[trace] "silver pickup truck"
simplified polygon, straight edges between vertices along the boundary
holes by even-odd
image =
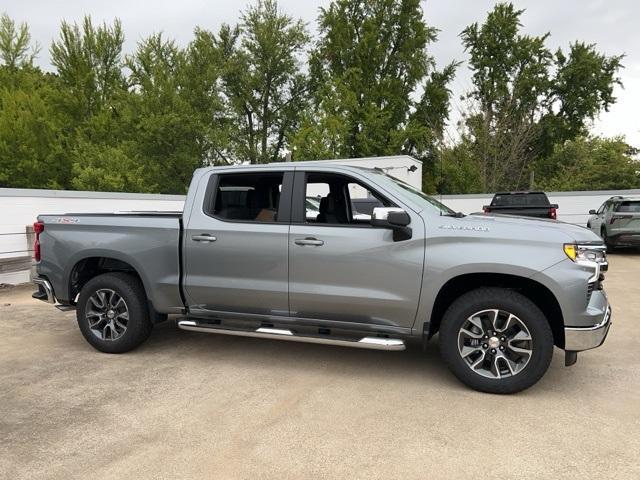
[[[513,393],[535,384],[549,367],[554,345],[565,350],[565,364],[575,363],[578,352],[602,345],[611,324],[611,309],[602,285],[607,268],[606,251],[600,237],[585,228],[550,220],[536,220],[508,216],[462,215],[379,170],[337,165],[301,162],[264,165],[204,168],[195,171],[182,212],[40,215],[35,225],[36,291],[33,296],[67,309],[75,307],[79,328],[88,342],[101,352],[122,353],[139,346],[150,334],[154,324],[176,313],[178,328],[194,331],[385,350],[403,350],[410,339],[425,342],[438,333],[441,355],[454,374],[465,384],[479,391]],[[366,198],[375,203],[370,214],[354,213],[354,200]]]

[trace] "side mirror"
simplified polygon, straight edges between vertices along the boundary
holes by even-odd
[[[595,215],[597,213],[595,209],[591,209],[590,211],[589,209],[589,214],[591,215]]]
[[[400,241],[412,238],[412,230],[409,226],[411,219],[408,213],[400,208],[394,207],[377,207],[373,209],[371,220],[371,225],[376,227],[389,228],[393,230],[393,241]]]

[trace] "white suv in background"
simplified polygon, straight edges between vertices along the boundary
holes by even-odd
[[[631,197],[615,196],[610,198],[602,204],[598,210],[590,210],[590,217],[587,224],[587,228],[589,228],[602,237],[608,248],[614,248],[618,246],[640,246],[640,196]]]

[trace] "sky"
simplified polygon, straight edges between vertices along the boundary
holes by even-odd
[[[535,35],[551,32],[547,44],[553,51],[559,46],[566,50],[570,43],[577,40],[597,44],[598,50],[610,55],[626,54],[620,74],[624,87],[616,89],[617,103],[611,107],[609,112],[603,112],[592,126],[592,133],[606,136],[623,135],[630,144],[640,148],[640,29],[637,22],[640,17],[640,2],[633,0],[513,0],[516,7],[526,10],[521,18],[525,32]],[[133,51],[138,41],[152,33],[161,31],[182,46],[190,41],[195,26],[216,31],[222,23],[237,23],[242,10],[251,2],[243,0],[158,0],[145,2],[132,0],[91,1],[85,0],[0,0],[0,12],[5,12],[16,21],[29,23],[33,39],[42,47],[37,62],[44,69],[51,70],[48,50],[52,40],[58,36],[61,20],[80,21],[85,14],[90,14],[96,23],[120,18],[126,37],[125,52]],[[427,23],[440,29],[438,40],[428,49],[440,68],[453,60],[466,62],[467,57],[461,45],[459,34],[470,23],[482,21],[495,2],[487,0],[425,0],[422,5]],[[311,33],[316,33],[315,21],[320,8],[329,4],[329,0],[280,0],[279,5],[284,12],[306,22]],[[459,96],[471,88],[470,73],[465,62],[460,68],[452,85],[453,97],[451,117],[454,124],[462,107]]]

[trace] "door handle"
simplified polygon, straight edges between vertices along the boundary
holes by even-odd
[[[316,239],[317,238],[308,237],[307,238],[303,238],[295,239],[294,242],[295,244],[303,246],[320,246],[324,245],[324,241]]]
[[[217,239],[216,237],[209,234],[202,234],[200,235],[194,235],[191,237],[193,241],[211,242],[215,242]]]

